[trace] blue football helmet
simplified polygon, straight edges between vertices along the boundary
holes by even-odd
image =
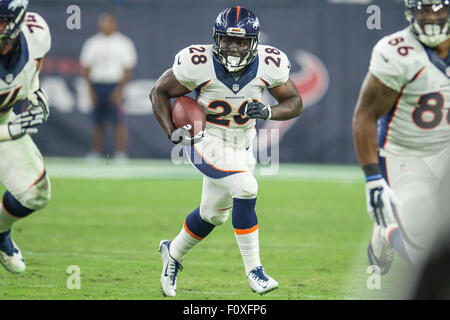
[[[408,21],[411,25],[413,30],[420,42],[432,48],[439,46],[443,42],[450,38],[450,19],[449,8],[450,0],[404,0],[405,4],[405,14]],[[431,21],[418,15],[423,15],[426,10],[431,10],[437,15],[444,17]]]
[[[213,30],[214,43],[213,46],[213,52],[217,60],[224,65],[227,70],[231,72],[236,72],[253,62],[257,55],[257,50],[260,33],[260,28],[259,21],[255,14],[249,10],[240,6],[225,9],[217,16]],[[239,57],[230,54],[232,50],[221,45],[221,39],[236,38],[249,41],[246,50],[238,49]]]
[[[28,0],[4,0],[0,2],[0,22],[7,22],[5,29],[0,34],[0,43],[7,39],[15,39],[19,35],[21,27],[24,21],[27,10]]]

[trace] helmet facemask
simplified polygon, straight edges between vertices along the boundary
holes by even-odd
[[[215,32],[213,50],[216,56],[229,72],[236,72],[241,70],[252,62],[255,58],[257,54],[257,50],[259,39],[259,34],[252,36],[246,36],[245,30],[240,28],[228,28],[226,33]]]
[[[405,0],[407,7],[405,14],[407,19],[411,24],[414,32],[420,42],[431,48],[435,48],[445,41],[450,38],[449,30],[450,30],[449,0],[437,0],[411,1]]]

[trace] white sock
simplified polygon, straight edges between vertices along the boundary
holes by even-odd
[[[12,216],[8,213],[6,211],[2,204],[1,206],[0,204],[0,233],[4,233],[17,221],[21,219]]]
[[[239,234],[235,232],[235,237],[241,253],[245,267],[245,272],[247,276],[251,270],[258,266],[261,266],[261,263],[259,255],[259,238],[258,229],[250,233],[244,234]]]
[[[183,227],[180,232],[171,243],[169,252],[171,256],[175,259],[179,261],[196,245],[202,240],[197,239],[192,236],[186,231],[184,227]]]

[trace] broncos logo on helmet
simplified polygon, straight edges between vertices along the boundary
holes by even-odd
[[[1,32],[0,30],[0,41],[7,39],[15,39],[19,35],[21,27],[25,18],[26,13],[28,4],[28,0],[4,0],[0,2],[0,23],[7,24]]]
[[[407,19],[412,26],[413,31],[416,35],[420,42],[432,48],[439,46],[443,42],[450,38],[449,31],[450,33],[450,19],[449,8],[450,0],[404,0],[406,9],[405,14]]]
[[[228,71],[235,72],[240,70],[254,61],[257,55],[257,50],[260,33],[260,28],[259,21],[255,14],[249,10],[240,6],[225,9],[220,13],[216,19],[213,31],[214,42],[213,46],[213,50],[215,58],[226,67]],[[233,53],[230,47],[227,47],[227,39],[231,38],[247,42],[242,45],[243,48],[233,49],[239,54],[238,56]]]

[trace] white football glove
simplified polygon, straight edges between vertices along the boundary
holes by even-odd
[[[366,192],[366,200],[367,210],[369,215],[374,221],[378,225],[385,227],[389,226],[387,225],[397,224],[397,221],[395,217],[395,206],[401,206],[401,203],[396,196],[383,177],[377,179],[366,182],[365,188]]]
[[[26,134],[34,134],[38,132],[38,130],[36,127],[44,122],[44,114],[42,109],[38,107],[34,107],[27,111],[18,114],[16,118],[12,121],[8,123],[8,130],[9,134],[13,140],[17,139],[21,137]]]
[[[41,88],[39,88],[39,89],[31,93],[28,97],[28,99],[31,105],[30,105],[29,109],[37,107],[41,108],[43,110],[44,120],[45,121],[48,119],[50,112],[48,100],[48,97],[45,91]]]
[[[182,127],[176,129],[169,134],[169,138],[173,144],[180,144],[184,146],[190,146],[202,140],[204,136],[204,131],[202,130],[197,133],[194,137],[190,137],[190,135],[189,131],[191,130],[192,126],[189,124]]]

